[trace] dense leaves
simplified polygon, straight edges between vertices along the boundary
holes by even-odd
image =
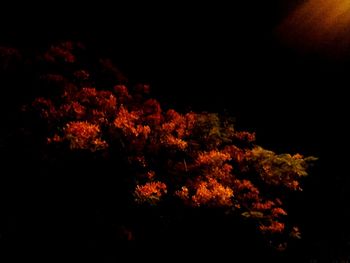
[[[66,42],[53,46],[34,60],[38,67],[38,82],[46,92],[24,108],[25,113],[36,117],[42,128],[39,133],[43,136],[45,158],[57,158],[57,153],[84,153],[90,156],[96,156],[129,168],[127,176],[130,190],[129,196],[133,197],[136,204],[144,206],[171,206],[175,202],[194,209],[203,208],[215,208],[253,220],[260,231],[273,239],[275,235],[299,237],[298,227],[286,225],[286,212],[283,201],[285,191],[301,191],[300,180],[306,175],[309,162],[316,159],[312,157],[305,157],[299,154],[276,154],[257,145],[254,133],[236,130],[231,119],[214,113],[200,112],[191,112],[181,113],[171,109],[164,110],[158,101],[149,97],[149,86],[144,84],[130,85],[120,74],[110,62],[105,60],[95,61],[96,65],[79,62],[79,58],[85,51],[84,45]],[[277,243],[278,248],[283,249],[285,243]],[[102,76],[110,76],[102,81]]]

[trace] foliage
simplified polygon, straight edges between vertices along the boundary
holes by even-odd
[[[173,109],[164,110],[156,99],[149,98],[149,86],[142,84],[128,86],[127,82],[111,64],[102,59],[97,66],[78,62],[86,48],[80,44],[65,42],[52,47],[35,61],[41,66],[39,81],[41,86],[51,90],[44,96],[38,97],[30,104],[23,108],[26,113],[37,117],[45,140],[46,151],[51,153],[60,152],[83,152],[93,155],[97,155],[112,161],[118,159],[118,163],[130,167],[128,177],[134,190],[130,192],[137,204],[156,206],[169,206],[175,201],[194,209],[201,207],[219,209],[254,221],[260,231],[273,239],[276,235],[300,237],[297,227],[286,225],[286,211],[282,201],[286,190],[301,191],[300,180],[307,175],[308,164],[316,158],[299,155],[277,154],[257,145],[254,133],[235,130],[232,120],[214,113],[178,112]],[[106,74],[110,77],[101,81]],[[279,248],[285,247],[280,244]]]

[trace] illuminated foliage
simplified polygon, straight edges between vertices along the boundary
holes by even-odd
[[[165,206],[176,200],[186,206],[195,209],[199,207],[216,208],[256,221],[257,229],[268,236],[290,232],[292,236],[300,237],[297,227],[288,226],[285,218],[287,214],[282,201],[284,190],[297,191],[301,190],[300,180],[307,175],[308,164],[316,158],[310,157],[305,158],[301,155],[279,154],[264,149],[256,144],[254,132],[236,131],[231,120],[214,113],[180,113],[172,109],[163,111],[158,101],[148,97],[149,85],[138,85],[128,88],[124,79],[115,78],[109,87],[103,83],[102,88],[91,79],[96,73],[78,65],[78,57],[75,53],[79,46],[68,42],[53,47],[41,58],[48,63],[56,62],[69,64],[76,63],[71,72],[67,72],[67,67],[62,74],[44,74],[41,78],[50,87],[61,87],[56,96],[37,98],[26,110],[39,116],[46,125],[45,136],[49,146],[54,146],[60,151],[64,150],[70,152],[84,151],[91,154],[102,153],[103,158],[115,160],[130,168],[127,173],[130,191],[137,204]],[[110,72],[114,77],[119,74],[110,62],[102,61],[103,73]]]
[[[144,185],[137,185],[136,189],[135,190],[135,195],[136,201],[140,203],[144,203],[155,204],[160,201],[161,197],[167,192],[165,184],[160,182],[149,182]]]
[[[99,136],[100,130],[98,126],[93,124],[89,124],[88,122],[70,122],[66,124],[63,130],[64,132],[64,137],[69,143],[69,147],[73,150],[77,149],[94,151],[106,148],[107,146],[106,142],[100,139]],[[57,142],[57,140],[53,140],[53,142]]]

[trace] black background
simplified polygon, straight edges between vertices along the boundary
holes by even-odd
[[[166,5],[124,7],[102,8],[73,10],[67,5],[53,16],[50,12],[41,12],[36,23],[25,23],[31,18],[22,18],[22,23],[14,25],[15,17],[7,19],[2,25],[3,29],[0,40],[2,45],[12,45],[28,49],[64,39],[80,40],[99,55],[111,58],[130,79],[151,84],[155,96],[166,105],[182,110],[202,110],[218,112],[228,112],[236,118],[237,128],[257,132],[258,144],[279,152],[296,152],[320,157],[309,178],[305,180],[305,191],[294,198],[294,204],[291,208],[291,215],[302,227],[303,239],[294,252],[297,258],[333,260],[350,254],[349,207],[347,200],[349,194],[348,163],[349,131],[347,127],[348,117],[348,98],[347,93],[349,64],[348,53],[345,49],[342,57],[332,58],[321,52],[301,52],[285,45],[280,40],[275,28],[296,5],[297,1],[275,0],[256,3],[209,4],[187,5]],[[2,124],[2,130],[7,130],[7,119],[11,119],[11,113],[29,92],[27,86],[20,90],[10,90],[2,88],[2,103],[1,110],[5,120]],[[2,236],[9,236],[8,232],[16,231],[16,221],[12,215],[4,216],[5,225]]]

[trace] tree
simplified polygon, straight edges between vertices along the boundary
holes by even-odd
[[[35,98],[33,102],[23,107],[23,111],[29,123],[26,128],[31,137],[35,138],[39,149],[38,158],[49,160],[86,160],[112,166],[117,170],[114,180],[119,187],[115,187],[119,197],[133,202],[127,204],[141,209],[159,207],[185,207],[193,209],[216,210],[254,221],[257,229],[272,241],[278,249],[285,249],[287,236],[299,238],[300,234],[296,226],[286,224],[287,213],[284,206],[285,191],[301,191],[300,180],[306,176],[309,163],[316,159],[312,157],[305,157],[300,154],[276,154],[257,145],[254,133],[236,130],[231,119],[215,113],[201,112],[189,112],[181,113],[171,109],[164,110],[158,101],[150,97],[150,86],[143,84],[129,85],[128,81],[109,60],[95,60],[88,56],[82,44],[67,41],[53,45],[44,53],[35,57],[30,63],[34,77],[34,82],[39,88],[41,95]],[[130,240],[135,238],[135,230],[121,226],[124,238]]]

